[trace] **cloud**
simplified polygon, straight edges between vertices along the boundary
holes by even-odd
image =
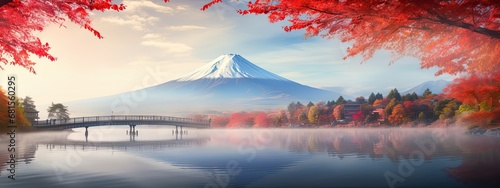
[[[133,0],[131,1],[129,0],[123,3],[126,5],[126,10],[124,11],[131,12],[136,12],[140,10],[141,9],[152,9],[158,12],[165,13],[173,13],[174,11],[174,9],[165,5],[160,5],[156,4],[151,1],[140,0]]]
[[[154,33],[150,33],[145,35],[141,38],[146,39],[155,39],[163,37],[159,34]]]
[[[126,19],[118,17],[105,17],[101,18],[101,21],[106,22],[113,23],[113,24],[129,26],[136,30],[141,31],[145,30],[147,26],[153,25],[155,22],[160,21],[158,17],[149,16],[145,17],[142,17],[138,15],[129,15],[131,16],[126,16]]]
[[[176,10],[186,10],[189,8],[187,6],[183,6],[179,5],[180,6],[176,6]]]
[[[141,45],[146,46],[150,46],[159,48],[164,50],[165,52],[170,53],[179,54],[183,54],[191,52],[193,49],[193,48],[183,43],[181,43],[166,41],[165,39],[161,39],[155,38],[157,39],[152,39],[143,41],[141,44]]]
[[[167,27],[168,30],[181,31],[191,30],[202,29],[206,29],[206,27],[193,25],[181,25],[177,26],[171,26]]]

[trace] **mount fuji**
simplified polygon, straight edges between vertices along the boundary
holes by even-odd
[[[108,114],[111,110],[116,114],[137,113],[160,114],[165,113],[236,110],[262,110],[285,106],[292,101],[301,101],[301,102],[333,100],[341,96],[337,93],[315,88],[297,83],[270,72],[254,64],[237,54],[226,54],[218,57],[200,68],[177,79],[147,88],[115,95],[68,103],[69,109],[76,108],[76,112],[87,112],[91,109],[92,114],[98,115],[103,113]],[[133,102],[135,97],[137,101]]]

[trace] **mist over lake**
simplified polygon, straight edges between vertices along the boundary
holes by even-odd
[[[175,127],[137,126],[138,134],[129,134],[127,126],[90,127],[87,138],[83,127],[69,132],[19,133],[17,140],[17,153],[16,180],[12,181],[5,176],[10,174],[8,162],[1,166],[0,187],[6,187],[69,187],[355,187],[494,187],[500,184],[497,176],[500,172],[500,163],[497,159],[500,154],[500,138],[491,136],[478,136],[465,134],[465,128],[364,128],[304,129],[185,129],[176,135],[173,131]],[[7,137],[1,137],[0,145],[8,145]],[[2,158],[7,156],[7,151],[0,150],[0,154]]]

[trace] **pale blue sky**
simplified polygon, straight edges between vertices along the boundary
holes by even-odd
[[[236,7],[241,6],[241,2],[227,2],[216,5],[207,11],[199,11],[205,1],[175,1],[166,4],[161,0],[125,0],[124,4],[128,6],[127,10],[120,12],[96,12],[92,15],[93,25],[106,38],[99,40],[89,32],[69,22],[65,27],[51,26],[38,35],[43,42],[49,42],[52,48],[50,52],[59,59],[55,63],[44,59],[32,58],[38,63],[35,67],[38,74],[34,75],[19,67],[5,66],[6,70],[1,71],[0,84],[6,86],[6,75],[14,74],[18,76],[18,92],[21,97],[32,96],[37,104],[41,105],[53,102],[63,102],[115,94],[162,83],[179,77],[196,69],[222,54],[237,53],[259,66],[279,75],[303,84],[315,87],[344,87],[344,93],[352,96],[369,95],[371,91],[382,92],[395,87],[403,91],[426,81],[439,79],[452,80],[451,76],[434,77],[435,69],[421,71],[418,59],[405,58],[389,66],[390,52],[382,51],[377,54],[365,64],[360,65],[361,57],[342,59],[349,44],[343,44],[336,40],[328,40],[318,37],[305,39],[302,31],[285,33],[281,28],[285,23],[269,23],[266,16],[256,16],[252,15],[242,16],[236,13]]]

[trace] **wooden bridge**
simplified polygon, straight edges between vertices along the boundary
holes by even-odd
[[[181,127],[182,132],[182,127],[201,128],[209,128],[211,120],[200,120],[189,118],[185,118],[165,116],[158,116],[136,115],[113,115],[111,116],[101,116],[83,117],[79,117],[67,119],[50,119],[43,121],[37,121],[33,122],[32,126],[41,129],[60,130],[85,127],[86,128],[99,126],[128,125],[130,126],[130,132],[135,131],[135,125],[157,125],[176,126],[176,133],[177,131],[177,127]]]

